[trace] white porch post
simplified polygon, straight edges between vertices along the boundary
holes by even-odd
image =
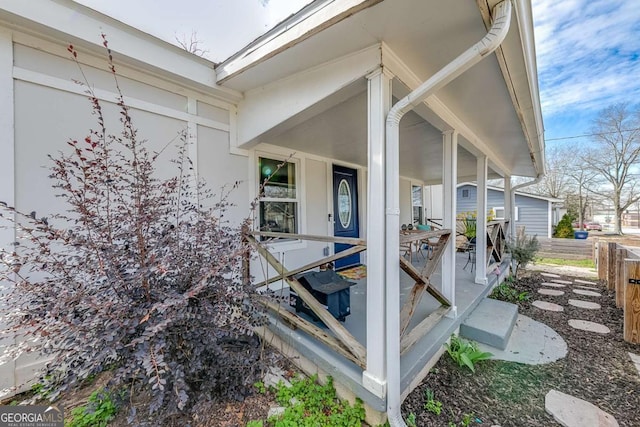
[[[504,179],[504,215],[505,219],[509,219],[509,225],[506,231],[507,235],[507,239],[515,235],[515,222],[513,212],[514,212],[513,201],[511,197],[511,191],[512,187],[511,182],[511,176],[505,174]]]
[[[368,194],[367,217],[367,265],[366,324],[367,362],[366,369],[363,373],[363,386],[380,398],[386,397],[385,296],[386,229],[385,202],[385,149],[385,131],[386,117],[391,105],[391,86],[392,76],[381,68],[367,76],[368,80]]]
[[[13,54],[12,33],[0,28],[0,113],[0,154],[0,200],[11,206],[15,206],[14,122],[14,91],[13,68]],[[11,250],[11,243],[15,241],[15,226],[2,217],[0,224],[0,247],[6,250]],[[11,360],[0,366],[0,390],[15,386],[15,361]],[[9,284],[0,282],[0,301],[3,301],[2,294],[8,290]],[[15,343],[11,337],[0,340],[0,345],[6,345]],[[0,323],[0,329],[4,329],[5,325]],[[2,305],[0,302],[0,311],[4,311]],[[6,212],[2,213],[7,216],[12,214]]]
[[[457,141],[458,133],[454,129],[453,131],[447,131],[443,133],[443,227],[452,230],[452,234],[450,242],[443,254],[442,263],[442,293],[451,302],[451,310],[448,312],[447,317],[457,317],[457,309],[455,303],[455,289],[456,247],[455,243],[457,188]]]
[[[488,160],[486,155],[480,155],[477,159],[477,211],[476,234],[476,272],[475,283],[487,285],[487,249],[487,219],[486,221],[488,208],[487,203],[487,180]]]

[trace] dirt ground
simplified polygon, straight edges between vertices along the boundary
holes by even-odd
[[[519,303],[519,312],[549,326],[561,335],[568,345],[568,353],[565,358],[550,364],[533,366],[510,362],[496,361],[481,361],[475,374],[452,363],[450,357],[445,354],[420,386],[409,395],[402,408],[405,419],[411,413],[415,414],[418,426],[450,426],[449,422],[460,423],[464,414],[473,414],[471,425],[530,426],[548,426],[557,425],[544,409],[544,397],[549,390],[554,389],[588,401],[613,415],[621,426],[640,426],[640,376],[631,361],[628,352],[640,353],[640,346],[627,343],[622,339],[623,325],[622,310],[615,307],[614,293],[605,289],[600,283],[596,284],[603,296],[596,301],[602,305],[601,310],[587,310],[568,305],[568,298],[576,298],[570,291],[552,301],[565,307],[564,312],[554,312],[542,310],[529,304],[535,299],[543,277],[535,272],[530,272],[516,284],[517,290],[531,292],[531,301]],[[603,335],[578,330],[569,326],[568,319],[583,319],[603,324],[611,329],[611,334]],[[442,412],[438,417],[425,409],[425,389],[432,389],[435,399],[442,402]]]

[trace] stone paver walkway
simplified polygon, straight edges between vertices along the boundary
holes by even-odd
[[[640,375],[640,355],[637,355],[633,353],[630,352],[628,353],[637,370],[639,375]]]
[[[615,418],[594,405],[588,402],[575,397],[555,390],[550,390],[545,397],[545,410],[561,425],[567,427],[615,427],[619,425]],[[537,292],[542,295],[559,296],[565,292],[553,289],[547,287],[559,288],[568,286],[574,294],[589,297],[602,297],[601,290],[595,282],[577,279],[573,281],[560,279],[561,276],[551,273],[540,273],[550,282],[543,282]],[[607,326],[594,322],[578,319],[569,319],[567,324],[576,329],[591,333],[607,334],[611,332]],[[578,299],[569,299],[568,304],[579,309],[592,310],[601,310],[601,305],[595,302]],[[541,300],[536,300],[531,304],[539,309],[557,312],[564,312],[564,307],[553,302]],[[640,373],[640,356],[629,353],[631,359]]]
[[[564,288],[567,286],[562,284],[550,282],[542,282],[541,285],[546,286],[560,288]]]
[[[540,289],[538,289],[538,293],[544,295],[555,296],[559,296],[564,294],[564,292],[559,290],[542,288]]]
[[[545,272],[541,272],[540,274],[545,277],[552,278],[559,278],[562,276],[557,275],[557,274]]]
[[[585,289],[587,290],[598,291],[600,290],[600,288],[589,286],[575,285],[576,288]]]
[[[610,333],[610,329],[606,326],[601,324],[589,321],[583,320],[574,319],[570,319],[568,322],[570,326],[576,329],[603,334],[607,334]]]
[[[568,304],[576,307],[588,309],[600,309],[601,305],[600,304],[588,301],[569,299]]]
[[[545,397],[545,408],[546,412],[553,416],[558,423],[565,427],[615,427],[620,426],[613,416],[588,402],[570,395],[554,390],[550,390]]]
[[[581,289],[574,289],[573,292],[577,294],[586,296],[601,297],[602,295],[600,293],[593,291]]]
[[[580,279],[575,279],[574,282],[576,283],[588,285],[595,285],[595,283],[591,281],[588,281]]]
[[[533,307],[534,306],[541,309],[549,311],[561,312],[564,311],[564,307],[558,304],[553,303],[539,300],[537,300],[532,303]]]

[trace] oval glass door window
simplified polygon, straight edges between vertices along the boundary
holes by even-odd
[[[344,179],[342,179],[339,184],[338,191],[338,212],[340,223],[343,228],[347,228],[350,226],[352,217],[352,203],[351,190],[348,182]]]

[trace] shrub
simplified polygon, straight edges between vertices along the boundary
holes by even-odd
[[[507,250],[510,254],[515,264],[515,269],[514,275],[517,280],[519,269],[524,267],[530,262],[534,260],[536,254],[539,249],[539,243],[536,236],[528,236],[523,233],[518,233],[513,241],[507,243]]]
[[[560,238],[570,238],[570,239],[574,238],[574,230],[572,226],[573,217],[567,213],[563,215],[563,216],[557,225],[555,229],[553,237]]]
[[[22,342],[5,353],[6,360],[22,352],[38,350],[52,357],[44,372],[48,379],[43,390],[54,400],[61,392],[108,367],[114,367],[113,383],[148,387],[152,396],[150,411],[154,412],[161,408],[169,412],[185,409],[199,393],[241,398],[250,390],[261,367],[258,343],[252,328],[263,323],[263,314],[254,307],[248,282],[242,278],[242,261],[249,249],[241,238],[241,229],[248,226],[248,219],[237,226],[231,225],[222,218],[229,206],[228,195],[234,186],[225,189],[211,208],[205,208],[204,203],[213,193],[193,178],[191,164],[186,155],[185,135],[181,133],[177,158],[172,159],[178,176],[163,181],[155,177],[159,154],[150,152],[145,141],[139,139],[129,110],[119,89],[110,51],[105,38],[104,43],[119,96],[121,132],[115,135],[107,131],[102,107],[89,85],[85,84],[98,126],[84,138],[67,142],[71,151],[52,157],[51,177],[58,196],[67,204],[68,213],[39,219],[34,211],[28,216],[6,206],[3,215],[17,230],[16,250],[1,252],[0,280],[14,283],[5,303],[10,309],[1,321],[9,325],[9,331]],[[78,56],[71,45],[69,51],[74,59]]]

